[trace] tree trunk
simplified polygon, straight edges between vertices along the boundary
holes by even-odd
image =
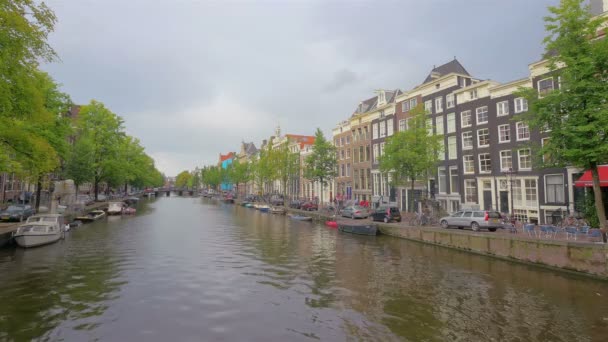
[[[127,193],[128,187],[128,183],[126,182],[125,181],[124,190],[125,196]]]
[[[324,186],[324,182],[323,179],[320,183],[320,195],[319,193],[320,202],[318,206],[320,211],[320,209],[323,204],[323,194]]]
[[[411,196],[415,195],[414,194],[415,182],[415,178],[412,178],[411,181]],[[413,198],[411,199],[408,198],[408,202],[410,202],[413,207],[414,201],[413,203]],[[414,209],[413,212],[416,212],[416,208],[412,208],[410,209]]]
[[[96,176],[94,180],[94,200],[97,201],[98,199],[98,194],[99,180],[97,176]]]
[[[608,231],[608,225],[606,221],[606,217],[602,195],[600,184],[599,174],[597,165],[594,165],[591,169],[593,181],[593,188],[595,203],[597,214],[599,221],[600,228],[602,232],[603,241],[606,242],[607,238],[606,234]]]
[[[38,176],[37,179],[36,198],[35,208],[37,213],[39,210],[40,205],[41,189],[42,185],[41,180],[41,176]]]

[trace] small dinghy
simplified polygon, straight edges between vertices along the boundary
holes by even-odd
[[[270,212],[274,214],[283,214],[285,213],[285,209],[280,207],[271,207]]]
[[[338,228],[338,223],[335,221],[327,221],[326,220],[325,225],[331,228]]]
[[[136,209],[131,207],[124,207],[122,211],[122,214],[127,215],[134,215],[136,213]]]
[[[376,225],[372,224],[353,224],[339,223],[338,226],[338,230],[341,232],[361,235],[365,235],[374,236],[378,234],[378,230]]]
[[[270,211],[270,207],[267,205],[259,205],[258,208],[259,211],[264,212],[268,212]]]
[[[106,213],[102,210],[94,210],[83,216],[79,216],[75,219],[84,222],[90,222],[98,220],[106,216]]]
[[[290,218],[295,220],[302,221],[312,221],[312,217],[296,215],[291,215]]]

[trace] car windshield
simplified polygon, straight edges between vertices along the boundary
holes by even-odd
[[[18,206],[9,206],[6,211],[9,212],[16,212],[24,210],[24,207]]]

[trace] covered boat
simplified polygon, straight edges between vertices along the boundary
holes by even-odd
[[[351,223],[353,224],[347,223],[338,223],[338,230],[341,232],[362,235],[367,235],[374,236],[378,234],[378,230],[376,224],[361,224]]]
[[[123,210],[126,205],[124,202],[120,201],[112,201],[114,202],[109,202],[107,211],[108,215],[118,215],[122,214]]]
[[[24,247],[32,247],[39,246],[56,242],[63,237],[65,226],[63,216],[59,214],[46,214],[44,215],[37,215],[29,217],[26,223],[18,227],[17,231],[13,235],[14,239],[19,246]]]
[[[312,217],[307,216],[295,215],[291,215],[290,218],[295,220],[302,221],[312,221]]]

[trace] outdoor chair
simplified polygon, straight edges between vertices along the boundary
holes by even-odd
[[[525,232],[530,236],[532,236],[532,233],[536,238],[537,234],[537,233],[535,229],[535,225],[533,224],[525,224],[523,227],[524,232]]]
[[[566,227],[565,230],[567,239],[569,239],[572,235],[576,241],[577,240],[577,236],[579,233],[579,232],[576,227]]]
[[[541,225],[540,228],[540,233],[546,237],[552,237],[557,234],[557,230],[552,226],[548,225]]]
[[[587,235],[589,233],[590,227],[588,226],[582,226],[580,229],[580,234],[584,234]]]

